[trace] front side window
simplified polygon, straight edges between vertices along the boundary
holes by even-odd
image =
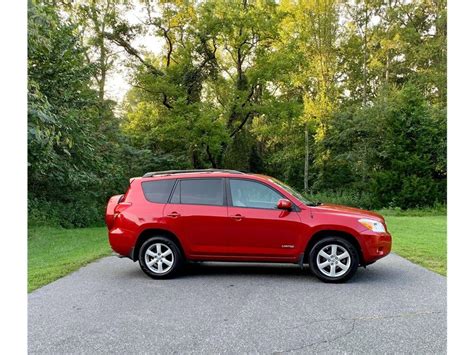
[[[185,204],[208,205],[224,206],[224,184],[223,179],[182,179],[179,185],[180,203]],[[175,196],[171,199],[176,202]]]
[[[274,178],[270,178],[271,181],[290,193],[302,202],[307,205],[312,206],[316,206],[315,202],[313,202],[304,197],[304,196],[293,188],[286,184]]]
[[[284,198],[281,194],[269,187],[261,183],[248,180],[238,179],[230,179],[229,181],[232,200],[232,205],[238,207],[275,209],[279,199]]]
[[[176,180],[174,179],[168,179],[164,180],[148,181],[142,183],[142,188],[145,196],[148,201],[156,203],[163,203],[161,204],[167,203],[169,197],[172,189]]]

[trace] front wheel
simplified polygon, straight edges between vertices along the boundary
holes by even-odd
[[[321,280],[325,282],[332,283],[344,282],[352,278],[357,270],[359,263],[359,255],[353,244],[340,237],[326,237],[317,242],[310,251],[309,258],[309,263],[311,271]]]
[[[155,279],[173,278],[179,270],[183,262],[183,258],[177,245],[171,240],[165,237],[153,237],[144,242],[139,251],[139,264],[143,271],[149,276]]]

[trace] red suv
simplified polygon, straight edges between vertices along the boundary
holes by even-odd
[[[308,263],[311,270],[318,278],[326,282],[342,282],[351,278],[359,266],[366,266],[387,255],[391,249],[391,239],[382,216],[372,212],[341,206],[311,202],[290,187],[272,177],[229,170],[206,169],[202,170],[167,171],[147,173],[142,178],[133,178],[125,195],[116,195],[109,200],[106,212],[106,222],[109,232],[109,241],[114,251],[139,263],[143,271],[152,278],[160,279],[175,276],[186,261],[227,261],[292,263],[301,265]]]

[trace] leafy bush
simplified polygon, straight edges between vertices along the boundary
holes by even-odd
[[[48,226],[55,226],[67,228],[79,228],[91,226],[100,226],[104,224],[104,218],[105,204],[101,205],[87,200],[81,200],[74,202],[64,203],[56,201],[53,202],[35,199],[30,199],[28,206],[28,221],[29,227]]]
[[[366,192],[351,190],[327,190],[313,193],[307,195],[310,200],[319,202],[343,205],[361,208],[373,208],[373,203],[371,199],[371,195]]]
[[[431,207],[427,207],[411,209],[402,210],[401,208],[397,208],[383,209],[377,211],[384,216],[409,216],[413,217],[436,216],[447,216],[447,205],[443,204],[436,204]]]
[[[47,226],[60,226],[60,220],[59,216],[55,213],[56,209],[52,207],[53,203],[46,201],[42,201],[31,197],[28,201],[28,227]]]
[[[313,186],[313,190],[330,191],[364,191],[364,195],[371,197],[357,202],[371,208],[400,207],[405,209],[432,205],[446,201],[446,127],[445,112],[429,106],[416,86],[408,84],[400,89],[396,88],[382,90],[373,105],[364,107],[350,107],[344,112],[335,115],[326,136],[318,143],[318,154],[322,157],[315,162],[319,173]],[[355,195],[353,192],[337,194],[341,196]]]

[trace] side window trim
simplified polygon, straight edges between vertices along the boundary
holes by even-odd
[[[226,181],[224,182],[225,188],[225,194],[226,206],[229,207],[233,207],[231,192],[230,185],[230,178],[225,177],[227,178],[223,179]]]
[[[176,181],[171,192],[169,197],[167,203],[170,204],[175,192],[180,186],[181,179],[176,179]],[[175,204],[181,204],[181,195],[179,191],[179,202]]]
[[[234,206],[233,204],[231,190],[230,184],[230,180],[242,180],[260,184],[268,188],[269,188],[278,194],[283,199],[288,199],[283,194],[271,186],[263,182],[247,178],[237,178],[231,177],[233,178],[227,178],[227,185],[226,183],[228,204],[229,207],[233,207],[251,209],[273,210],[278,210],[275,208],[253,207],[239,206]]]
[[[193,178],[189,177],[191,178],[181,178],[177,179],[172,191],[168,200],[168,204],[171,204],[171,200],[174,194],[176,189],[181,187],[181,181],[186,180],[218,180],[222,181],[223,195],[223,204],[221,205],[205,204],[182,203],[181,198],[181,190],[180,188],[179,195],[179,202],[173,204],[178,204],[198,206],[202,206],[223,207],[227,207],[228,205],[227,191],[226,182],[226,178],[214,177],[205,177],[203,178],[199,177]]]

